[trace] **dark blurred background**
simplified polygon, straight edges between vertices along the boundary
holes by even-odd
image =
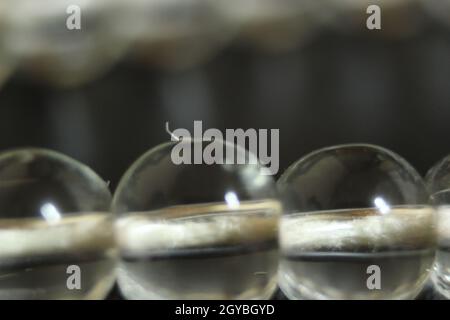
[[[396,36],[386,35],[384,31],[367,31],[364,25],[344,31],[329,24],[322,25],[290,49],[266,50],[248,44],[247,40],[234,40],[200,63],[181,68],[165,68],[155,64],[144,64],[128,52],[106,72],[95,79],[72,87],[60,87],[52,85],[21,68],[17,69],[0,89],[0,150],[26,146],[45,147],[63,152],[89,165],[105,179],[111,181],[112,190],[129,165],[146,150],[171,139],[165,130],[165,122],[169,120],[171,128],[193,128],[193,120],[202,120],[204,129],[214,127],[223,130],[227,128],[280,128],[280,175],[293,161],[318,148],[342,143],[361,142],[377,144],[393,150],[407,159],[423,174],[437,161],[450,152],[450,31],[443,21],[421,10],[415,22],[420,21],[420,27],[408,35]],[[364,12],[358,12],[361,17],[368,17]],[[397,15],[394,21],[402,21]]]

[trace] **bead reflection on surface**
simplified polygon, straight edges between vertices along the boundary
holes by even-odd
[[[432,280],[436,290],[448,299],[450,299],[450,156],[447,156],[430,169],[426,177],[426,181],[430,192],[433,203],[437,209],[437,231],[438,245],[436,257],[436,262],[433,269]]]
[[[54,152],[40,149],[22,149],[0,153],[0,299],[101,299],[105,297],[114,283],[116,254],[112,224],[112,216],[108,211],[110,205],[111,197],[106,185],[95,173],[83,165],[67,157]],[[80,290],[70,290],[67,285],[68,277],[67,268],[73,264],[81,268]]]
[[[423,287],[434,258],[434,212],[428,204],[428,196],[421,177],[407,162],[397,155],[385,149],[369,145],[343,145],[319,150],[304,157],[287,169],[278,182],[279,191],[290,198],[290,207],[282,219],[280,227],[280,242],[282,258],[280,268],[280,286],[286,295],[292,299],[413,299]],[[368,268],[373,265],[380,267],[381,287],[371,291],[368,285]]]
[[[30,0],[5,0],[5,48],[12,55],[21,59],[27,71],[42,80],[61,86],[75,86],[90,80],[105,72],[114,63],[118,61],[128,45],[122,41],[117,41],[117,37],[110,31],[111,27],[116,21],[112,20],[112,15],[116,9],[115,0],[42,0],[38,1]],[[68,7],[74,5],[79,6],[81,13],[81,30],[68,30],[66,23],[69,15],[66,11]]]
[[[266,299],[271,297],[276,287],[276,278],[278,262],[277,235],[278,218],[281,211],[272,178],[261,174],[263,169],[259,165],[201,164],[185,164],[175,165],[170,156],[175,143],[167,143],[154,148],[144,155],[130,168],[122,179],[114,196],[113,209],[119,216],[116,230],[121,257],[118,278],[120,290],[127,299]],[[187,146],[205,143],[189,141],[178,142]],[[242,154],[245,150],[227,144],[228,147]]]

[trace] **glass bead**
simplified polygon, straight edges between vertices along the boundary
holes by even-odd
[[[434,215],[423,180],[413,167],[397,154],[380,147],[369,145],[342,145],[322,149],[303,157],[288,168],[277,183],[281,193],[290,199],[280,225],[280,244],[281,248],[280,287],[290,299],[407,299],[416,297],[426,282],[435,252]]]
[[[113,215],[109,212],[111,196],[106,184],[89,168],[70,158],[55,152],[41,149],[18,149],[0,154],[0,299],[101,299],[105,297],[114,283],[117,251],[114,244],[113,223]]]
[[[450,156],[447,156],[430,169],[426,177],[426,182],[430,192],[432,201],[437,211],[437,248],[436,259],[431,278],[435,289],[446,298],[450,300]]]
[[[118,215],[117,236],[121,259],[118,274],[118,284],[123,295],[128,299],[266,299],[272,296],[276,287],[276,277],[278,264],[277,229],[281,206],[277,199],[275,184],[271,176],[263,175],[264,169],[258,164],[179,163],[173,159],[174,148],[181,147],[198,151],[197,147],[207,147],[208,143],[194,140],[165,143],[150,150],[133,164],[121,180],[113,199],[113,209]],[[234,155],[250,155],[243,148],[219,142],[226,150],[234,150]]]

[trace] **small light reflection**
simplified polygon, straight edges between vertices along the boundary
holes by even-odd
[[[232,192],[227,192],[225,195],[225,200],[227,204],[230,209],[238,209],[240,205],[240,203],[236,193]]]
[[[40,210],[42,215],[47,222],[52,223],[56,223],[60,221],[61,219],[61,215],[57,208],[52,204],[51,203],[47,203],[43,205]]]
[[[376,197],[374,200],[374,203],[375,205],[382,214],[386,214],[390,212],[391,208],[390,207],[385,201],[385,200],[380,197]]]

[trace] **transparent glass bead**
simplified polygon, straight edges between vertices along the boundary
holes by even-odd
[[[450,300],[450,156],[447,156],[440,161],[428,171],[426,178],[427,185],[431,194],[432,201],[437,211],[437,236],[438,242],[436,260],[433,270],[432,279],[435,289],[445,297]]]
[[[108,213],[111,200],[111,196],[105,183],[90,169],[74,160],[55,152],[39,149],[19,149],[0,154],[0,299],[103,299],[114,284],[116,254],[112,223],[112,214]]]
[[[256,164],[175,164],[172,153],[175,148],[201,148],[209,143],[187,140],[177,143],[166,143],[152,149],[135,162],[123,177],[114,196],[113,209],[119,216],[116,230],[121,259],[118,275],[118,284],[123,295],[128,299],[266,299],[271,297],[275,290],[278,261],[277,238],[278,219],[281,208],[276,196],[275,185],[271,176],[263,175],[264,169]],[[220,144],[239,154],[247,154],[243,149],[227,144]]]
[[[404,299],[414,298],[424,286],[435,255],[434,212],[428,202],[428,195],[421,177],[406,161],[396,154],[380,147],[369,145],[340,145],[319,150],[304,157],[290,166],[278,181],[280,192],[291,200],[280,225],[281,264],[280,269],[280,287],[290,299]]]

